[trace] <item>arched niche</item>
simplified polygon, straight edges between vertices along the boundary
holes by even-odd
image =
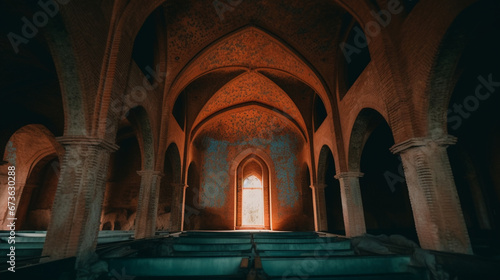
[[[235,202],[236,216],[236,229],[270,229],[270,195],[269,191],[270,185],[270,174],[269,167],[263,159],[254,154],[251,154],[239,162],[236,174],[236,198]]]
[[[260,227],[253,227],[255,229],[273,229],[273,216],[276,216],[273,213],[272,207],[273,197],[277,195],[276,190],[272,187],[276,185],[276,176],[274,164],[270,156],[262,150],[255,148],[249,148],[239,153],[231,163],[229,172],[230,176],[230,186],[232,186],[234,197],[234,229],[250,229],[251,227],[246,227],[241,223],[242,213],[241,209],[242,203],[242,191],[244,180],[247,177],[253,175],[261,178],[264,203],[264,225]]]

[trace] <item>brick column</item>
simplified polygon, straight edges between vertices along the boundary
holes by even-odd
[[[447,146],[456,143],[456,138],[449,136],[440,139],[414,138],[395,145],[390,149],[393,153],[401,155],[403,165],[414,217],[417,232],[421,247],[427,249],[471,254],[472,250],[460,203],[446,150]]]
[[[141,183],[137,211],[135,221],[135,239],[152,237],[155,235],[158,206],[160,183],[162,175],[161,172],[150,170],[144,170],[136,172],[141,176]]]
[[[359,180],[364,174],[359,172],[343,172],[336,175],[335,178],[339,180],[340,185],[343,214],[346,234],[347,237],[353,237],[362,235],[366,233],[366,226],[364,217],[364,213]]]
[[[313,192],[313,207],[314,211],[315,231],[328,231],[327,216],[326,205],[325,190],[324,190],[327,185],[322,183],[318,183],[310,186]]]
[[[185,200],[184,196],[187,185],[184,184],[172,183],[172,198],[171,207],[170,224],[169,231],[172,232],[181,231],[183,227],[182,222],[183,224],[184,201]]]
[[[79,136],[65,136],[57,139],[64,145],[66,151],[62,160],[59,180],[51,215],[51,219],[48,229],[42,255],[50,257],[43,261],[77,256],[76,268],[83,267],[95,251],[100,223],[100,219],[106,183],[107,170],[109,162],[110,153],[118,149],[118,146],[102,139]]]

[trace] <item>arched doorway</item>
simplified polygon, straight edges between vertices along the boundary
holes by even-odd
[[[236,202],[236,229],[270,229],[270,220],[269,185],[270,181],[269,174],[269,168],[263,159],[252,153],[240,162],[237,169],[236,192],[237,197]]]
[[[391,153],[390,149],[394,144],[392,130],[383,116],[376,110],[369,108],[364,108],[358,115],[351,133],[351,138],[349,150],[349,169],[353,172],[362,172],[363,176],[359,180],[366,230],[370,234],[399,234],[418,242],[408,189],[403,172],[403,167],[399,158]]]
[[[156,224],[157,230],[162,230],[177,231],[181,229],[182,217],[182,196],[183,194],[181,190],[181,161],[179,149],[175,143],[171,143],[168,147],[165,153],[164,164],[164,168],[163,170],[164,176],[161,182],[159,194],[158,210],[157,215],[157,222]]]
[[[335,160],[329,147],[325,145],[321,150],[319,159],[318,178],[318,183],[327,185],[325,187],[326,212],[327,216],[327,231],[336,234],[345,235],[345,229],[342,205],[340,185],[339,181],[335,177],[336,171]]]

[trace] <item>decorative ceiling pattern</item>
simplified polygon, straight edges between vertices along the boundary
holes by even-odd
[[[327,0],[309,1],[297,0],[281,1],[283,0],[271,1],[259,0],[243,1],[217,1],[228,8],[223,11],[217,8],[213,1],[194,1],[174,0],[169,2],[165,10],[165,17],[167,22],[168,54],[168,72],[172,75],[167,79],[169,84],[178,76],[184,76],[188,64],[192,63],[196,56],[217,44],[220,39],[225,40],[224,36],[247,26],[255,26],[269,34],[270,39],[275,41],[274,46],[280,45],[289,52],[288,57],[291,53],[290,49],[295,50],[307,63],[315,66],[319,73],[325,77],[332,75],[334,70],[331,65],[335,63],[335,58],[338,51],[340,28],[346,11],[333,1]],[[250,64],[239,63],[242,57],[238,57],[244,52],[231,53],[234,49],[243,49],[250,45],[256,46],[269,51],[270,44],[259,41],[242,41],[232,47],[223,46],[230,55],[227,60],[235,65],[249,66]],[[271,64],[280,64],[287,63],[274,56],[272,52],[264,54]],[[247,52],[251,57],[258,58],[255,52]],[[225,58],[224,56],[215,56],[219,62]]]
[[[262,31],[254,27],[249,27],[234,34],[213,46],[199,57],[193,60],[184,70],[181,77],[177,80],[172,89],[173,93],[178,92],[194,79],[212,70],[227,67],[235,67],[251,69],[277,69],[283,72],[296,77],[308,84],[319,93],[324,93],[324,89],[317,75],[302,61],[293,53],[274,38]]]
[[[232,142],[259,141],[263,143],[270,143],[276,135],[289,135],[297,139],[304,139],[300,131],[292,122],[288,121],[283,118],[264,109],[256,106],[251,106],[236,110],[232,110],[213,119],[203,127],[197,136],[197,139],[201,139],[210,138],[218,140],[222,140]]]
[[[300,113],[297,107],[287,94],[277,85],[261,74],[252,71],[241,75],[228,83],[216,93],[212,97],[205,105],[199,114],[195,122],[195,125],[211,115],[221,110],[238,104],[242,104],[248,102],[257,102],[265,104],[284,112],[290,116],[298,123],[305,126]]]

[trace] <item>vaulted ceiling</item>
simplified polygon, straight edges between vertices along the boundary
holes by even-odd
[[[243,133],[251,133],[258,122],[261,126],[256,129],[266,129],[270,124],[261,120],[280,119],[280,125],[295,133],[307,143],[312,126],[312,112],[315,95],[319,96],[325,105],[327,113],[331,113],[330,101],[332,97],[327,80],[335,75],[335,60],[338,53],[339,35],[347,19],[350,24],[350,18],[343,9],[329,1],[243,1],[224,10],[204,1],[172,2],[164,8],[167,25],[168,54],[166,59],[173,62],[167,65],[167,81],[172,83],[166,100],[176,100],[181,94],[186,98],[187,130],[192,139],[203,130],[202,135],[226,134],[232,139]]]

